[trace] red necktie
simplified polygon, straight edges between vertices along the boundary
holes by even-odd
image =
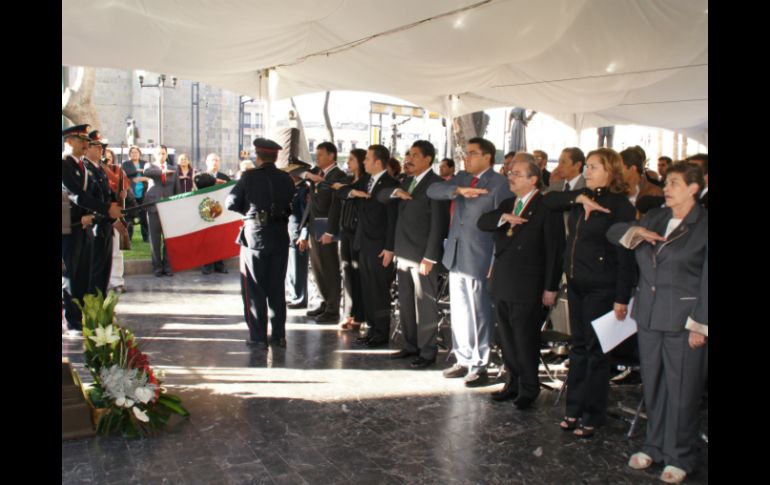
[[[452,219],[455,205],[455,201],[454,198],[451,202],[450,207],[450,222]],[[471,182],[470,186],[471,188],[475,188],[477,184],[479,179],[477,179],[479,178],[474,176]]]
[[[165,163],[163,163],[161,169],[162,167],[162,172],[161,177],[162,185],[165,186],[166,184],[166,178],[165,169],[166,171]]]
[[[85,176],[85,169],[84,164],[82,160],[83,159],[79,159],[79,163],[80,169],[83,175]]]

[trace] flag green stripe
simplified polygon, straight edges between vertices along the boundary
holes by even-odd
[[[236,184],[236,181],[231,181],[224,184],[221,184],[194,191],[181,194],[162,199],[157,202],[158,204],[168,202],[174,201],[207,193],[222,189]]]

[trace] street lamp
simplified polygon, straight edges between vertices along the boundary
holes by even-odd
[[[141,88],[158,88],[159,109],[158,110],[158,145],[162,145],[163,125],[163,93],[165,88],[174,89],[176,86],[178,80],[176,76],[171,76],[171,86],[166,86],[166,74],[159,74],[156,84],[144,84],[144,71],[138,71],[139,84]]]

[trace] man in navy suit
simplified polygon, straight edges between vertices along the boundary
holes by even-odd
[[[555,305],[562,268],[562,255],[565,244],[564,226],[560,212],[550,210],[541,203],[543,197],[539,190],[541,183],[541,173],[533,155],[519,151],[506,175],[515,197],[504,200],[496,210],[484,214],[478,221],[478,227],[483,231],[494,232],[495,256],[490,285],[495,307],[504,361],[509,372],[506,384],[502,390],[492,395],[493,400],[515,399],[514,404],[521,409],[528,408],[539,394],[538,370],[540,331],[544,317],[543,306]]]
[[[359,266],[361,270],[361,282],[364,301],[364,312],[369,329],[366,336],[357,341],[370,348],[388,345],[390,324],[390,287],[394,278],[393,264],[396,222],[398,207],[394,204],[384,204],[378,201],[378,195],[382,190],[390,194],[398,185],[397,180],[390,176],[386,169],[390,154],[388,149],[381,145],[371,145],[368,150],[364,165],[365,171],[371,176],[366,183],[364,177],[354,184],[341,188],[338,194],[341,199],[356,197],[363,198],[363,203],[359,207],[359,214],[354,241],[354,249],[359,250]]]

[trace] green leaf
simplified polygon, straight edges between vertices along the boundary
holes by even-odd
[[[190,413],[180,404],[176,402],[171,401],[164,399],[164,395],[158,398],[158,404],[164,406],[169,409],[173,412],[181,416],[185,417],[189,417]]]

